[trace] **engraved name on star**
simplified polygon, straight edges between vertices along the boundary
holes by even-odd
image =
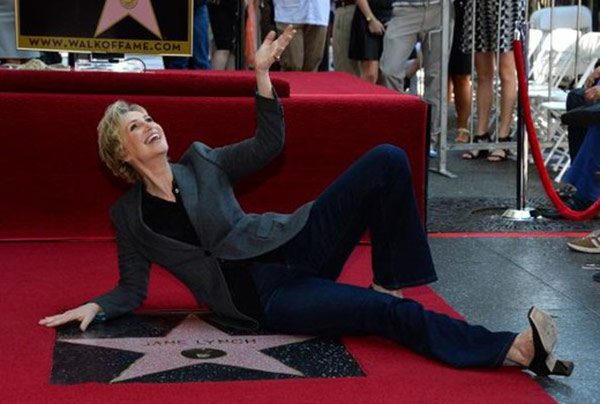
[[[128,16],[130,16],[159,38],[162,39],[162,37],[155,14],[154,10],[149,0],[106,0],[103,9],[94,37],[96,37],[104,32]]]
[[[304,376],[301,372],[261,352],[261,350],[306,341],[315,337],[307,336],[265,335],[232,336],[218,329],[203,321],[191,313],[176,327],[171,330],[166,336],[157,338],[151,337],[129,338],[93,338],[61,339],[57,341],[75,344],[109,348],[145,354],[131,364],[110,383],[119,382],[147,375],[205,363],[225,365],[273,373],[287,374],[297,376]]]

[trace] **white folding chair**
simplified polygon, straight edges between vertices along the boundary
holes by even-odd
[[[592,27],[592,15],[590,9],[585,6],[575,6],[559,6],[539,9],[531,14],[530,19],[530,27],[548,32],[556,28],[565,28],[578,29],[583,32],[591,31]],[[577,20],[577,11],[579,7],[579,22]]]
[[[583,74],[577,84],[577,88],[583,86],[585,82],[594,69],[595,65],[600,57],[600,32],[588,32],[579,39],[579,56],[582,63],[587,64]]]
[[[566,111],[566,96],[564,101],[548,101],[540,103],[540,108],[545,110],[547,114],[546,128],[549,135],[549,139],[553,142],[552,146],[544,150],[545,158],[545,164],[559,174],[555,178],[555,182],[560,182],[564,174],[570,165],[570,156],[568,152],[567,131],[565,127],[560,123],[560,115]],[[579,39],[579,54],[582,63],[587,65],[584,72],[579,79],[575,88],[582,87],[587,79],[594,69],[594,67],[600,57],[600,33],[596,32],[588,32]]]
[[[530,89],[530,97],[537,97],[548,96],[548,90],[550,90],[550,97],[553,89],[558,89],[566,75],[573,72],[573,67],[575,60],[575,51],[579,35],[576,30],[568,28],[557,28],[547,35],[540,46],[540,50],[531,67],[531,72],[532,80],[529,85]],[[585,70],[584,66],[579,70]],[[546,89],[546,95],[542,92]]]

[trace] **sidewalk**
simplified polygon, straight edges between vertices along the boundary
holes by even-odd
[[[429,172],[428,201],[428,232],[471,231],[567,231],[588,232],[600,227],[600,220],[596,219],[580,222],[576,222],[560,219],[540,219],[529,222],[516,222],[501,218],[502,213],[508,208],[515,209],[517,205],[517,164],[515,155],[502,162],[490,162],[485,159],[465,160],[461,158],[463,151],[448,151],[447,170],[459,177],[452,179],[431,171]],[[535,164],[529,164],[528,186],[526,195],[529,202],[527,206],[534,208],[542,207],[552,209],[553,207],[543,188]],[[430,168],[437,168],[438,163],[437,159],[430,159]],[[449,142],[454,139],[453,131],[448,134]],[[449,114],[452,118],[454,113],[451,109]],[[448,127],[454,127],[452,121]],[[557,174],[551,172],[551,178]]]
[[[600,263],[600,255],[576,253],[566,247],[567,237],[558,237],[544,232],[587,232],[600,227],[600,219],[583,222],[543,219],[530,222],[516,222],[503,219],[501,206],[516,208],[516,161],[512,159],[499,163],[491,163],[484,159],[468,161],[461,159],[461,151],[448,152],[448,170],[459,177],[453,180],[430,171],[428,191],[428,227],[430,244],[439,280],[431,286],[469,321],[481,324],[493,330],[511,330],[517,332],[527,327],[526,312],[533,304],[546,310],[557,320],[560,335],[556,355],[576,362],[574,374],[568,378],[536,378],[542,387],[560,403],[600,403],[600,355],[600,283],[592,281],[594,272],[583,268],[586,263]],[[528,206],[550,206],[534,166],[529,166]],[[468,232],[502,232],[490,238]],[[462,235],[437,233],[435,232],[462,232]],[[430,160],[431,167],[438,165],[436,160]]]

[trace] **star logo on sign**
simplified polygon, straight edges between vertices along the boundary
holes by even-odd
[[[171,330],[166,336],[157,338],[101,338],[59,339],[60,342],[130,351],[145,354],[140,358],[131,364],[115,378],[110,383],[119,382],[151,374],[202,364],[214,364],[231,366],[267,372],[285,374],[304,377],[302,373],[261,352],[261,350],[306,341],[315,337],[305,336],[265,335],[232,336],[212,326],[191,313],[176,327]]]
[[[162,40],[162,37],[153,8],[149,0],[106,0],[103,9],[94,37],[96,37],[104,32],[128,16],[130,16],[147,29]]]

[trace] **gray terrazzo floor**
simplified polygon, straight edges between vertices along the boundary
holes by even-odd
[[[429,174],[428,226],[432,251],[440,280],[433,285],[434,289],[469,320],[496,330],[519,330],[527,327],[526,312],[532,304],[546,309],[557,319],[560,334],[557,355],[576,361],[575,371],[570,378],[536,378],[537,382],[560,403],[600,403],[600,284],[592,280],[593,271],[583,269],[582,265],[588,263],[600,263],[600,256],[570,252],[566,246],[567,237],[541,237],[521,238],[509,237],[487,238],[437,238],[435,232],[535,231],[586,232],[600,227],[599,219],[580,223],[550,220],[525,224],[505,223],[499,216],[500,209],[471,213],[480,208],[515,204],[516,162],[511,160],[493,165],[483,160],[467,161],[460,160],[460,152],[449,152],[448,169],[459,176],[454,180],[433,173]],[[534,169],[531,169],[529,196],[533,203],[549,206]]]

